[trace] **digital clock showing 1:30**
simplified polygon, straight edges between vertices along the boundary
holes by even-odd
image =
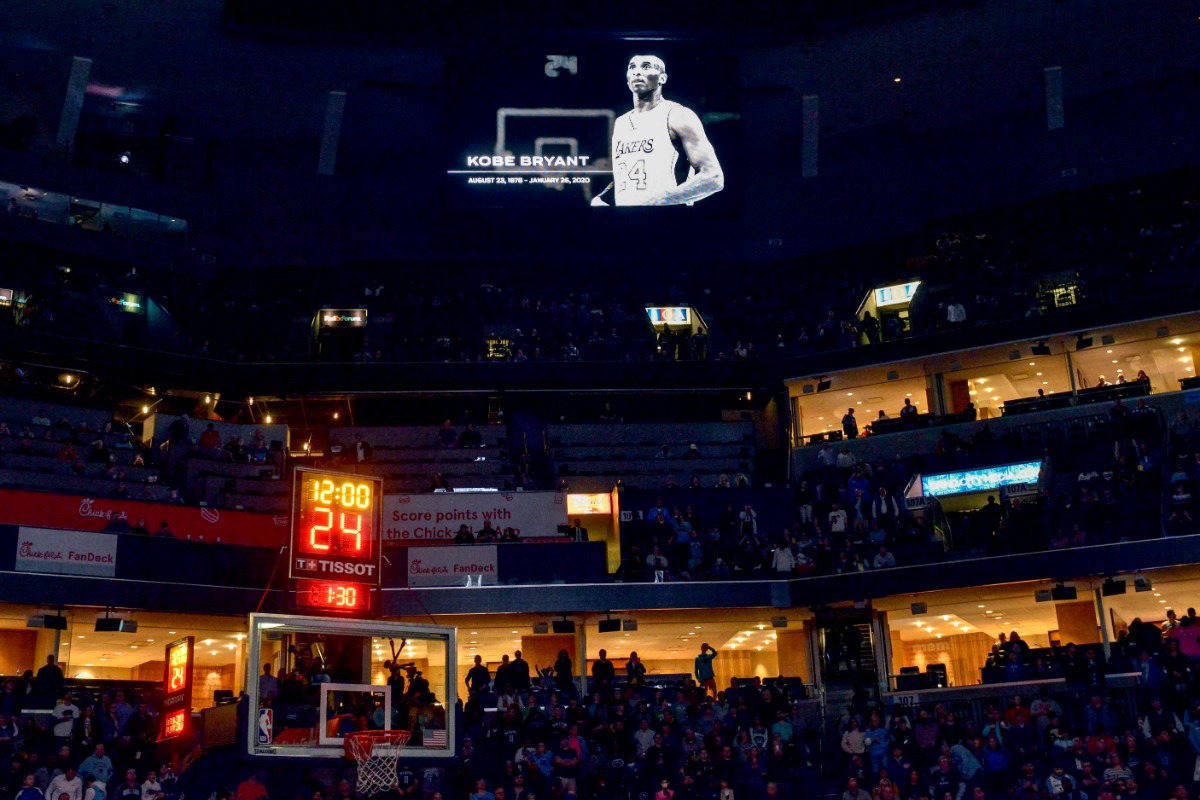
[[[295,605],[297,609],[308,609],[349,614],[371,611],[371,589],[370,585],[327,581],[297,580],[295,584]]]

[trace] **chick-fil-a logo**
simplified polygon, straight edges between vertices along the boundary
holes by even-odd
[[[84,517],[92,517],[113,520],[124,520],[128,518],[126,511],[118,511],[110,509],[101,509],[95,507],[93,498],[83,498],[79,507],[79,516]]]
[[[28,559],[41,560],[46,561],[55,560],[59,561],[63,560],[63,554],[61,550],[35,550],[32,542],[28,540],[23,540],[18,551],[18,557]]]
[[[414,559],[410,564],[410,574],[417,575],[449,574],[449,569],[445,566],[439,566],[423,567],[421,559]]]

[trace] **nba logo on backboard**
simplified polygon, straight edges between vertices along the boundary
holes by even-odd
[[[273,743],[273,709],[269,708],[261,708],[259,712],[257,739],[257,743],[261,745],[268,745]]]

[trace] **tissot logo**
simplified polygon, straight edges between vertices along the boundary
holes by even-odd
[[[296,569],[304,571],[318,571],[324,573],[329,573],[345,575],[352,575],[372,577],[375,573],[375,565],[367,564],[355,564],[323,559],[307,559],[301,558],[296,560]]]

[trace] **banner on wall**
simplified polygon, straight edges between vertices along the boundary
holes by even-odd
[[[15,563],[16,572],[24,572],[107,577],[114,577],[116,569],[117,537],[111,534],[19,527]]]
[[[289,530],[289,521],[286,514],[276,515],[120,499],[65,495],[0,489],[0,524],[83,531],[115,530],[126,524],[132,527],[143,518],[152,534],[164,520],[176,537],[198,539],[203,536],[208,542],[220,537],[223,543],[275,547],[285,543]]]
[[[474,532],[478,532],[488,520],[496,530],[513,527],[523,539],[560,536],[558,526],[566,524],[566,508],[563,494],[554,492],[484,492],[450,492],[414,495],[388,495],[383,498],[384,543],[429,544],[450,543],[462,524]]]
[[[485,585],[494,585],[498,584],[497,545],[466,545],[455,547],[408,549],[407,581],[410,587]]]

